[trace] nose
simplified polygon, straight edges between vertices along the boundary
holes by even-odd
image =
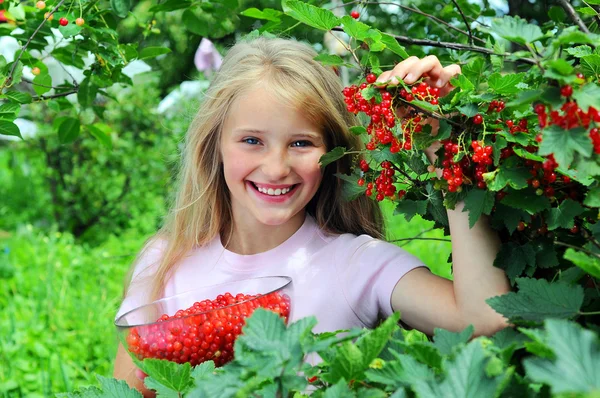
[[[288,152],[284,149],[275,149],[270,151],[265,156],[263,160],[262,169],[263,174],[273,183],[280,182],[286,177],[288,176],[291,170],[291,163],[292,161]]]

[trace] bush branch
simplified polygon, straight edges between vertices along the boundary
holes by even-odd
[[[456,0],[452,0],[452,1],[458,10],[466,26],[468,31],[469,41],[472,47],[473,45],[474,47],[473,35],[469,24],[460,6],[459,5]]]
[[[568,0],[558,0],[559,4],[563,7],[566,12],[570,17],[579,27],[582,31],[588,34],[590,34],[590,32],[586,25],[585,25]]]
[[[569,248],[571,248],[577,251],[580,251],[590,256],[600,259],[600,255],[596,253],[590,251],[581,247],[580,247],[563,242],[559,241],[555,241],[554,243],[559,246],[563,246]]]

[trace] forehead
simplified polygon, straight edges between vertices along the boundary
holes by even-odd
[[[277,93],[264,87],[259,86],[248,90],[236,98],[231,105],[224,124],[224,132],[229,133],[244,128],[268,131],[287,132],[294,133],[300,130],[304,131],[308,130],[320,133],[322,129],[313,120],[304,113],[300,105],[292,102],[291,100],[278,96]]]

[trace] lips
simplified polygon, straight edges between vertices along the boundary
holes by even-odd
[[[296,189],[299,184],[287,185],[271,185],[267,187],[261,185],[260,189],[254,182],[249,181],[249,183],[253,188],[257,192],[262,196],[270,198],[280,198],[282,199],[290,196]]]

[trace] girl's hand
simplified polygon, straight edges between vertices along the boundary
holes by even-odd
[[[136,377],[141,380],[144,381],[144,380],[148,375],[138,368],[136,368],[135,373]]]
[[[461,69],[459,65],[453,64],[443,67],[436,56],[431,55],[421,59],[414,56],[410,57],[396,65],[392,71],[385,71],[378,77],[377,82],[395,85],[399,83],[398,79],[402,79],[406,84],[410,85],[414,83],[422,77],[425,77],[425,82],[432,87],[436,87],[440,89],[440,97],[447,95],[454,87],[448,82],[455,76],[461,73]],[[437,157],[435,153],[441,146],[441,142],[437,141],[424,151],[431,163],[434,163]],[[433,118],[429,118],[425,121],[432,126],[432,134],[436,134],[439,127],[438,121]],[[406,109],[397,109],[397,114],[400,118],[406,113]]]

